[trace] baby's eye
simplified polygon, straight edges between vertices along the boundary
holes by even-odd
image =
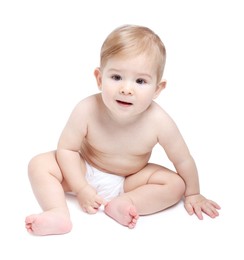
[[[147,82],[143,79],[140,78],[136,80],[136,83],[139,84],[145,84]]]
[[[120,75],[113,75],[112,78],[113,79],[116,81],[118,81],[122,79]]]

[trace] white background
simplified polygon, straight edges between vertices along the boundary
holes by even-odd
[[[1,211],[0,215],[1,259],[13,259],[17,257],[22,259],[62,259],[66,258],[81,259],[168,259],[244,259],[243,244],[243,145],[243,89],[244,47],[243,27],[244,23],[242,1],[233,0],[229,1],[152,0],[128,1],[64,1],[60,0],[22,1],[2,0],[0,4],[0,158],[1,181],[0,198]],[[178,125],[198,165],[202,194],[218,202],[222,207],[219,218],[213,220],[205,216],[203,221],[199,221],[195,216],[188,216],[182,203],[168,210],[151,216],[141,217],[136,228],[131,230],[121,226],[100,212],[92,216],[82,213],[74,199],[67,197],[74,226],[71,233],[59,236],[36,237],[27,233],[24,226],[25,216],[41,211],[32,193],[27,174],[27,165],[30,158],[38,153],[55,149],[61,131],[74,105],[81,99],[98,91],[93,74],[94,67],[99,66],[99,54],[101,45],[107,35],[116,27],[128,23],[148,26],[158,34],[166,45],[167,55],[165,76],[169,84],[156,101],[169,112]],[[160,147],[156,147],[152,156],[152,161],[171,167]]]

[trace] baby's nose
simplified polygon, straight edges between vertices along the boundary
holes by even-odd
[[[127,86],[123,86],[120,90],[120,94],[127,95],[133,95],[133,91],[131,87]]]

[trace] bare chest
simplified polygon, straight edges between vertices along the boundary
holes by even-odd
[[[111,154],[123,154],[139,156],[145,154],[150,153],[153,148],[157,142],[157,139],[154,133],[150,127],[144,126],[139,126],[135,128],[118,128],[98,126],[88,130],[87,140],[95,149],[104,153]]]

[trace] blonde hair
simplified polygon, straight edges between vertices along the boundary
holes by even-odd
[[[142,26],[134,25],[124,25],[117,28],[110,33],[105,40],[101,48],[100,57],[100,68],[103,69],[109,59],[117,55],[137,55],[143,53],[147,54],[151,57],[155,59],[158,64],[158,69],[157,73],[158,81],[160,81],[163,75],[166,59],[166,50],[164,45],[159,36],[150,29],[146,27]]]

